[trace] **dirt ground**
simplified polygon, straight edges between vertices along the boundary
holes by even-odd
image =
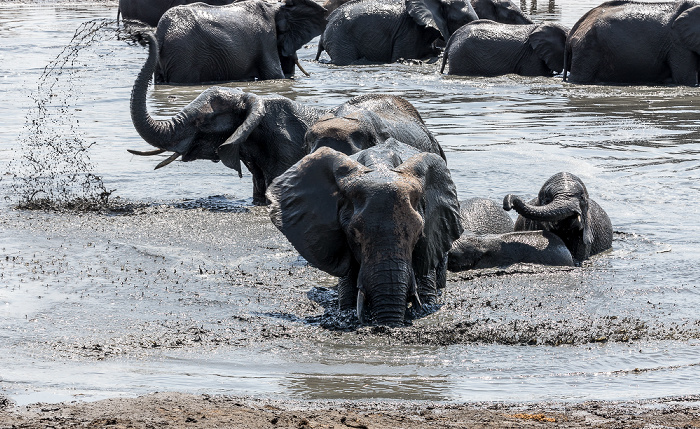
[[[76,427],[97,428],[210,428],[233,427],[258,428],[490,428],[494,427],[641,428],[700,428],[700,396],[628,403],[618,402],[587,402],[574,404],[554,403],[517,405],[494,403],[451,405],[424,403],[320,402],[281,402],[222,396],[195,395],[176,393],[156,393],[136,398],[118,398],[86,403],[35,404],[14,408],[9,401],[0,399],[5,408],[0,411],[0,428],[72,428]]]

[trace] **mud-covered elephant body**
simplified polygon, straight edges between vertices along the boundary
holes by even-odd
[[[571,29],[566,44],[567,59],[564,74],[573,83],[671,83],[694,86],[698,84],[698,73],[700,69],[700,2],[687,0],[672,2],[660,2],[612,1],[604,3],[585,14]]]
[[[119,0],[119,13],[124,20],[135,21],[139,21],[152,27],[156,27],[159,20],[166,11],[173,7],[192,3],[201,2],[211,5],[222,5],[229,4],[238,0]]]
[[[463,26],[452,35],[445,50],[441,72],[445,70],[445,65],[449,63],[448,74],[467,76],[493,76],[513,73],[528,76],[549,76],[562,71],[564,62],[564,48],[568,30],[559,24],[551,23],[520,25],[499,23],[488,20],[478,20]]]
[[[324,48],[334,64],[343,65],[366,62],[377,63],[395,62],[399,59],[421,59],[437,56],[440,51],[437,46],[449,39],[450,35],[463,25],[477,19],[476,14],[468,1],[462,0],[355,0],[338,7],[329,17],[327,26],[319,42],[317,61]]]
[[[341,309],[356,308],[360,320],[370,319],[379,324],[398,325],[404,322],[408,306],[419,307],[423,304],[434,303],[437,297],[436,277],[444,275],[446,254],[462,231],[456,190],[444,161],[439,155],[423,152],[390,138],[383,144],[359,152],[351,157],[324,146],[305,157],[275,180],[268,190],[268,196],[271,201],[271,220],[310,264],[328,273],[339,277],[339,304]]]
[[[243,80],[281,79],[292,76],[298,60],[296,51],[313,38],[321,33],[325,27],[325,9],[311,0],[288,0],[284,2],[269,2],[262,0],[246,0],[223,6],[212,6],[202,3],[179,6],[168,10],[159,21],[156,33],[159,46],[159,59],[155,77],[156,83],[191,84]]]
[[[520,197],[510,194],[504,197],[503,207],[507,210],[513,209],[520,215],[515,223],[515,231],[522,231],[543,230],[552,232],[562,239],[574,258],[580,261],[587,259],[591,256],[611,248],[613,235],[612,224],[607,214],[594,200],[590,198],[587,190],[581,179],[570,173],[561,172],[554,175],[547,180],[539,192],[538,197],[528,203],[524,202]]]

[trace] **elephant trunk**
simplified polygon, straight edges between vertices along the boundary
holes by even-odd
[[[515,195],[509,194],[504,199],[503,208],[506,210],[514,209],[519,214],[525,218],[535,221],[542,222],[555,222],[575,215],[580,216],[581,212],[580,206],[577,199],[573,198],[569,199],[560,198],[556,198],[551,202],[541,206],[533,205],[523,202],[521,198]]]
[[[359,275],[358,316],[362,318],[362,308],[365,304],[369,304],[369,311],[375,323],[382,325],[395,326],[402,325],[404,321],[409,298],[416,294],[416,286],[414,274],[410,263],[393,261],[389,262],[381,262],[377,267],[362,267]]]
[[[175,121],[167,121],[154,120],[148,112],[146,102],[146,96],[150,80],[156,67],[158,52],[158,45],[154,35],[150,32],[145,32],[140,34],[145,40],[149,47],[149,55],[147,60],[137,77],[132,90],[130,105],[131,118],[135,128],[139,134],[145,141],[154,146],[163,149],[170,150],[174,143],[175,129]]]

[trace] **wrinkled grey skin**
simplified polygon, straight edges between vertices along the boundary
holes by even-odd
[[[499,234],[513,232],[514,228],[514,223],[503,207],[490,199],[475,197],[460,202],[460,212],[462,223],[465,233],[481,235],[490,234]]]
[[[501,23],[521,25],[526,24],[532,24],[533,22],[517,5],[510,0],[471,0],[471,4],[480,20],[485,19]]]
[[[408,101],[400,97],[383,94],[369,94],[356,97],[326,114],[310,127],[305,136],[306,145],[309,153],[322,146],[329,147],[347,155],[353,154],[368,148],[382,143],[390,138],[409,143],[420,151],[436,153],[445,159],[444,151],[425,125],[419,113]]]
[[[146,109],[146,95],[157,57],[157,44],[152,34],[146,32],[143,36],[149,45],[149,56],[134,84],[131,100],[131,115],[134,126],[143,139],[161,150],[152,152],[131,152],[138,154],[155,154],[167,151],[175,153],[155,168],[160,168],[180,156],[184,162],[197,159],[220,160],[227,166],[234,169],[241,175],[241,160],[253,175],[253,203],[259,205],[266,204],[265,192],[270,182],[305,155],[304,136],[309,126],[325,112],[305,106],[278,95],[260,96],[225,87],[212,87],[206,90],[169,120],[154,120]]]
[[[289,0],[285,2],[269,2],[261,0],[247,0],[223,6],[211,6],[201,3],[175,7],[167,11],[158,23],[156,34],[160,50],[155,76],[156,83],[189,84],[245,80],[281,79],[293,76],[295,65],[298,61],[296,51],[324,30],[326,22],[324,9],[312,0]]]
[[[384,144],[361,151],[351,157],[327,147],[321,147],[298,162],[273,182],[266,193],[271,201],[270,212],[272,221],[310,264],[332,275],[342,277],[339,286],[339,305],[342,310],[355,307],[360,321],[370,320],[383,325],[399,325],[404,324],[408,306],[419,311],[422,305],[434,303],[437,297],[436,270],[445,270],[444,260],[453,242],[462,232],[456,190],[444,160],[436,154],[423,152],[390,138]]]
[[[520,215],[515,224],[515,231],[542,230],[550,231],[562,239],[574,258],[580,261],[587,259],[591,256],[611,248],[612,244],[612,225],[607,213],[590,197],[584,184],[578,177],[570,173],[561,172],[554,175],[545,182],[540,191],[537,198],[527,203],[517,196],[510,194],[504,197],[503,206],[505,210],[513,209]]]
[[[478,18],[470,3],[465,0],[355,0],[338,7],[329,17],[327,26],[320,40],[316,60],[320,57],[322,51],[326,50],[334,64],[345,65],[356,63],[385,63],[394,62],[400,59],[423,59],[437,56],[440,51],[437,45],[443,45],[453,32],[463,25]]]
[[[558,24],[550,23],[523,25],[504,24],[486,20],[478,20],[463,26],[452,35],[445,50],[441,70],[442,74],[449,59],[448,74],[467,76],[493,76],[513,73],[526,76],[549,76],[562,71],[564,62],[564,48],[568,29]]]
[[[556,235],[548,231],[521,231],[502,234],[475,235],[465,234],[458,240],[454,242],[452,247],[448,254],[448,270],[455,272],[460,271],[498,267],[504,267],[518,263],[526,263],[557,266],[573,266],[574,263],[570,252],[562,240]]]
[[[700,69],[700,1],[679,1],[671,3],[651,3],[627,1],[610,1],[590,10],[572,28],[566,43],[566,60],[564,81],[570,71],[568,81],[579,83],[613,83],[617,84],[650,83],[672,83],[692,86],[698,84],[698,73]]]
[[[151,27],[156,27],[160,18],[169,9],[176,6],[200,2],[206,3],[212,5],[223,5],[231,3],[237,0],[119,0],[119,7],[118,16],[121,15],[124,20],[133,21],[139,21]]]

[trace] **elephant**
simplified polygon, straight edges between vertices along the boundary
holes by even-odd
[[[238,0],[150,0],[146,1],[142,0],[119,0],[118,15],[122,16],[124,20],[133,21],[139,21],[152,27],[156,27],[161,16],[169,9],[176,6],[193,3],[201,1],[211,5],[222,5],[229,4]]]
[[[496,23],[488,20],[477,20],[462,27],[454,33],[448,42],[442,62],[441,73],[443,73],[449,58],[449,67],[448,74],[467,76],[493,76],[513,73],[526,76],[549,76],[562,71],[564,62],[564,47],[567,35],[567,29],[559,24],[549,23],[521,25]]]
[[[503,209],[508,210],[514,209],[519,215],[514,227],[514,231],[523,231],[542,230],[549,231],[559,236],[564,242],[574,258],[579,261],[583,261],[591,256],[611,248],[613,232],[610,219],[605,211],[594,200],[590,198],[586,187],[580,178],[570,173],[561,172],[554,175],[547,180],[539,191],[538,197],[526,203],[518,196],[511,194],[505,196],[503,202]]]
[[[570,252],[561,238],[550,231],[519,231],[500,234],[488,234],[484,235],[464,234],[458,240],[454,242],[448,254],[447,269],[453,272],[486,268],[503,267],[518,263],[525,263],[558,266],[573,266],[574,262]]]
[[[574,83],[645,84],[663,84],[670,83],[692,86],[697,85],[700,66],[700,1],[681,0],[674,2],[658,2],[610,1],[590,10],[573,26],[566,41],[564,79]]]
[[[471,4],[480,20],[485,19],[506,24],[533,24],[533,21],[514,3],[510,0],[471,0]]]
[[[409,143],[420,151],[436,153],[445,159],[445,155],[441,147],[432,134],[426,127],[418,111],[407,101],[400,97],[382,94],[358,96],[332,110],[321,118],[309,128],[305,136],[305,142],[308,152],[313,152],[322,146],[329,147],[347,155],[353,154],[368,148],[382,143],[390,138]]]
[[[320,38],[316,61],[325,49],[335,65],[347,65],[366,62],[379,63],[395,62],[400,59],[423,59],[437,56],[440,51],[437,45],[443,45],[453,32],[463,25],[478,18],[470,3],[464,0],[354,0],[339,7],[329,16],[327,27]]]
[[[423,152],[391,138],[384,143],[348,156],[328,147],[321,147],[305,157],[272,182],[267,194],[271,201],[270,216],[273,223],[311,265],[334,276],[341,277],[338,287],[339,309],[346,310],[354,308],[361,323],[371,320],[380,325],[402,325],[410,311],[421,311],[424,305],[435,304],[437,297],[436,277],[445,276],[445,258],[452,244],[462,233],[456,189],[444,160],[438,154]]]
[[[296,51],[323,31],[326,25],[325,10],[312,0],[287,0],[283,2],[269,2],[262,0],[247,0],[223,6],[212,6],[201,3],[179,6],[168,10],[159,21],[156,32],[159,49],[159,59],[155,74],[155,83],[182,84],[192,84],[244,80],[284,79],[293,76],[295,63],[305,73],[299,64]]]

